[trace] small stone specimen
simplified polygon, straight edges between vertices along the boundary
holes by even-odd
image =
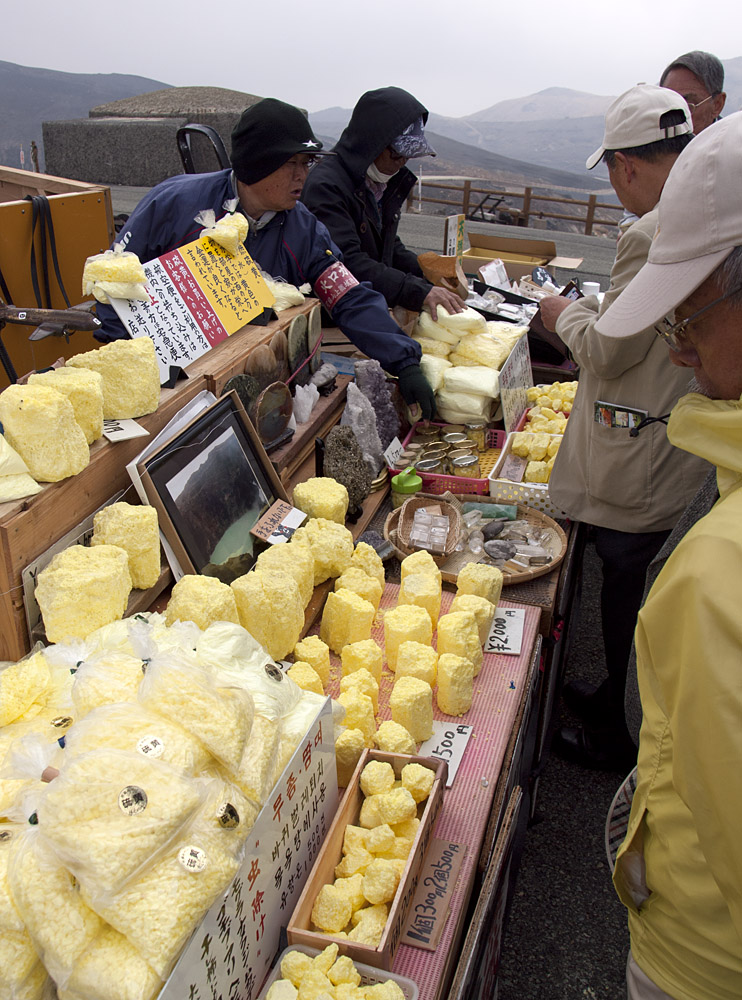
[[[350,427],[335,426],[328,434],[325,443],[325,451],[323,471],[325,476],[332,478],[346,487],[349,497],[348,517],[354,518],[360,513],[361,505],[370,492],[371,476],[355,434]]]

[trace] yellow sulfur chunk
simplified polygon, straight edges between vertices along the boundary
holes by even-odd
[[[325,947],[312,961],[312,969],[321,973],[322,975],[327,976],[330,969],[336,961],[338,954],[338,946],[334,943]]]
[[[335,988],[335,1000],[365,1000],[365,987],[360,987],[350,983],[339,983]],[[342,937],[346,938],[349,936],[343,932],[342,934],[336,934],[335,937]]]
[[[393,980],[388,980],[382,983],[376,983],[368,987],[364,1000],[404,1000],[405,995],[400,986]]]
[[[67,397],[73,408],[75,419],[83,431],[88,445],[101,437],[103,432],[103,400],[102,377],[99,373],[89,370],[64,367],[31,374],[28,379],[28,385],[41,385],[55,389]]]
[[[320,635],[334,653],[340,654],[345,645],[370,638],[371,629],[375,613],[374,606],[349,590],[342,589],[328,594],[321,622]]]
[[[255,567],[258,571],[269,574],[276,571],[283,572],[293,577],[298,587],[302,605],[305,609],[311,598],[314,590],[314,561],[310,547],[306,544],[296,543],[272,545],[258,556]],[[308,659],[300,655],[299,659]]]
[[[373,739],[376,729],[372,699],[355,688],[340,694],[337,700],[346,710],[345,725],[351,729],[359,729],[363,734],[365,747],[373,746]]]
[[[557,419],[547,421],[547,425],[544,429],[547,433],[551,435],[555,434],[562,435],[564,432],[566,425],[566,421]],[[548,443],[547,445],[547,454],[548,452]]]
[[[397,677],[409,676],[416,677],[433,687],[436,683],[437,669],[437,653],[433,648],[414,641],[403,641],[398,649],[396,668]]]
[[[353,537],[350,531],[342,525],[324,518],[313,518],[295,532],[289,545],[299,542],[307,543],[311,549],[314,561],[314,585],[316,586],[328,579],[340,576],[350,564],[353,552]]]
[[[365,668],[379,684],[381,680],[383,659],[381,650],[373,639],[367,639],[344,646],[341,652],[341,667],[343,677]]]
[[[387,762],[372,760],[364,768],[360,777],[360,785],[365,797],[390,791],[394,788],[395,776],[392,766]]]
[[[528,402],[534,403],[541,394],[541,391],[539,387],[531,386],[526,391],[526,395]]]
[[[419,343],[423,354],[429,355],[445,359],[449,356],[451,349],[451,345],[445,343],[432,338],[416,335],[412,338]]]
[[[496,608],[490,601],[475,594],[468,594],[458,593],[452,602],[450,612],[464,611],[473,614],[477,625],[480,645],[484,645],[489,635]]]
[[[290,981],[294,986],[298,986],[303,976],[309,971],[312,966],[312,958],[304,953],[297,951],[290,951],[282,959],[280,968],[281,976],[285,979]]]
[[[378,947],[385,928],[388,917],[388,909],[385,903],[379,903],[364,908],[353,914],[352,921],[354,925],[353,929],[348,936],[350,940],[367,944],[373,947]]]
[[[436,628],[441,606],[441,584],[434,576],[423,572],[415,574],[407,574],[401,583],[398,600],[398,605],[412,605],[423,607],[428,613],[431,619],[432,629]]]
[[[372,702],[374,715],[378,712],[379,684],[365,667],[346,676],[341,679],[340,688],[341,693],[352,690],[357,690],[370,698]]]
[[[366,900],[363,894],[363,873],[357,872],[349,877],[342,877],[336,878],[335,887],[340,891],[346,894],[351,904],[353,912],[366,905]]]
[[[165,613],[167,626],[179,621],[193,621],[200,629],[204,630],[217,621],[228,621],[239,625],[239,617],[234,594],[230,587],[214,577],[190,574],[182,577],[174,586]]]
[[[25,463],[31,477],[40,482],[56,482],[79,473],[89,464],[89,449],[85,434],[75,419],[74,409],[68,398],[60,392],[44,385],[26,386],[13,384],[0,393],[0,420],[7,443],[14,449]]]
[[[529,453],[531,435],[526,432],[515,432],[512,437],[510,447],[511,453],[519,457],[527,458]]]
[[[396,788],[391,791],[386,792],[374,797],[376,811],[380,821],[377,825],[386,824],[392,825],[400,823],[417,815],[416,803],[410,792],[405,788]]]
[[[534,435],[529,448],[529,456],[531,460],[540,460],[545,458],[549,442],[549,438],[547,433],[538,433]]]
[[[400,838],[406,838],[412,841],[417,834],[420,824],[420,820],[416,816],[400,823],[394,824],[392,828],[396,836]]]
[[[66,361],[67,366],[91,369],[100,373],[103,379],[103,419],[135,418],[156,411],[160,397],[160,379],[153,340],[146,336],[128,340],[116,340],[95,350],[74,356]]]
[[[44,654],[40,651],[9,666],[0,672],[0,727],[4,727],[23,716],[34,703],[43,696],[50,682],[50,672]]]
[[[457,580],[457,594],[475,594],[486,599],[496,606],[501,594],[503,579],[502,573],[497,567],[476,563],[469,563],[459,572]]]
[[[333,885],[323,885],[315,900],[311,913],[312,923],[321,930],[331,933],[342,930],[350,920],[352,912],[350,902],[346,894],[340,891]]]
[[[335,748],[338,786],[347,787],[351,779],[365,746],[365,737],[363,731],[353,728],[346,728],[336,740]]]
[[[298,686],[304,690],[313,692],[320,695],[324,695],[324,691],[321,679],[314,669],[308,663],[301,661],[295,661],[286,673]]]
[[[420,550],[403,559],[400,565],[402,582],[409,575],[421,573],[426,573],[433,576],[441,583],[441,572],[430,553],[424,550]]]
[[[435,777],[435,772],[431,769],[417,763],[411,763],[404,766],[401,773],[403,787],[409,791],[416,803],[420,802],[427,798],[430,793]]]
[[[384,588],[375,577],[370,577],[362,570],[351,565],[335,582],[335,590],[342,589],[348,589],[373,605],[375,611],[378,610]]]
[[[444,653],[439,658],[439,672],[437,694],[437,702],[439,710],[449,715],[458,716],[464,715],[472,707],[474,667],[471,661],[464,657],[450,653]]]
[[[311,518],[323,518],[344,525],[348,507],[349,497],[347,489],[344,485],[329,477],[314,477],[296,485],[293,492],[293,504]]]
[[[266,995],[265,1000],[296,1000],[298,993],[297,987],[287,979],[276,979],[271,985]]]
[[[366,841],[367,831],[361,827],[348,824],[345,829],[342,852],[346,854],[358,849],[366,849]]]
[[[299,640],[304,623],[304,609],[296,582],[293,577],[280,571],[268,572],[254,570],[233,581],[230,585],[235,597],[240,624],[262,645],[273,659],[280,660],[287,656]]]
[[[475,677],[479,674],[483,661],[482,647],[479,638],[479,631],[474,615],[466,611],[456,611],[441,617],[438,633],[439,671],[438,683],[440,687],[440,657],[444,654],[454,654],[472,662]]]
[[[361,981],[361,977],[356,968],[351,958],[347,956],[340,956],[328,972],[328,977],[335,987],[341,983],[346,984],[359,985]]]
[[[401,605],[386,612],[384,616],[384,634],[387,663],[391,670],[395,670],[399,646],[406,641],[415,641],[425,645],[430,645],[432,641],[432,625],[430,616],[424,608],[411,605]]]
[[[157,512],[155,508],[147,505],[133,505],[123,502],[118,502],[105,507],[94,515],[94,533],[90,545],[109,544],[118,546],[127,552],[132,584],[135,589],[147,589],[154,586],[159,579],[161,566],[159,533]]]
[[[397,869],[390,861],[379,858],[369,864],[363,877],[363,892],[365,897],[372,905],[391,901],[394,897],[399,883],[399,875]]]
[[[373,859],[373,855],[364,848],[360,848],[347,853],[335,868],[334,873],[336,877],[346,879],[354,876],[359,873],[363,874]]]
[[[547,483],[549,479],[550,468],[545,461],[530,461],[527,466],[524,476],[524,482],[541,483]]]
[[[393,851],[396,839],[393,830],[389,824],[383,824],[366,831],[366,849],[373,854],[380,854]]]
[[[92,632],[102,626],[121,619],[126,609],[131,587],[127,553],[115,545],[101,545],[91,548],[74,545],[57,554],[39,575],[35,596],[41,610],[48,640],[55,643],[77,638],[85,638]]]
[[[379,749],[385,752],[408,754],[414,754],[416,750],[416,743],[409,732],[403,725],[391,720],[385,720],[378,728],[373,740]]]
[[[304,976],[298,988],[297,996],[297,1000],[328,1000],[333,1000],[334,991],[332,985],[326,975],[315,968],[311,968]]]
[[[358,821],[360,826],[369,830],[382,824],[382,820],[379,813],[378,806],[378,800],[379,796],[372,795],[365,798],[362,803]]]
[[[552,459],[557,453],[559,449],[561,442],[559,439],[552,438],[549,443],[547,450],[547,456]]]
[[[111,298],[135,299],[148,302],[149,296],[145,288],[147,279],[141,262],[135,253],[123,251],[118,243],[114,249],[88,257],[84,266],[82,278],[82,295],[92,294],[100,303],[109,304]]]
[[[202,231],[201,236],[210,238],[233,256],[237,254],[241,245],[246,239],[248,231],[248,221],[241,212],[227,213],[211,227]]]
[[[301,660],[309,664],[319,676],[324,687],[329,682],[330,669],[329,647],[316,635],[309,635],[296,644],[294,651],[295,661]]]
[[[373,577],[378,580],[383,589],[385,585],[385,573],[383,563],[375,549],[365,542],[359,542],[355,548],[351,560],[351,566],[362,570],[369,576]]]
[[[430,685],[415,677],[400,677],[394,685],[390,700],[392,719],[405,727],[417,744],[427,739],[433,734],[432,691]]]

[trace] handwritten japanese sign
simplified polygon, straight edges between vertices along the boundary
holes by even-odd
[[[192,937],[157,1000],[253,1000],[257,995],[279,945],[280,933],[289,920],[337,808],[337,785],[330,699],[326,700],[264,805],[247,840],[244,861],[224,899],[218,899]]]
[[[533,380],[527,335],[525,333],[516,343],[500,373],[500,391],[505,429],[509,432],[514,430],[527,407],[527,398],[526,391],[532,384]]]
[[[132,337],[150,336],[154,341],[162,382],[168,379],[171,366],[183,367],[247,324],[275,301],[258,268],[242,245],[234,256],[208,238],[202,238],[144,264],[150,301],[114,299],[112,304]]]

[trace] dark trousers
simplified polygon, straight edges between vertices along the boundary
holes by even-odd
[[[599,689],[599,701],[614,724],[624,729],[624,698],[627,670],[636,623],[644,591],[647,568],[670,534],[670,530],[644,533],[631,533],[595,526],[594,530],[596,551],[602,563],[601,615],[603,639],[608,676]]]

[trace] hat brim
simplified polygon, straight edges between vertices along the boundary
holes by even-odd
[[[729,254],[731,250],[726,249],[685,261],[663,264],[647,262],[613,303],[597,321],[595,328],[601,335],[617,339],[632,336],[652,326],[664,317],[672,313],[684,300],[690,296]]]
[[[605,153],[605,149],[601,145],[586,161],[586,169],[593,169],[600,161]]]

